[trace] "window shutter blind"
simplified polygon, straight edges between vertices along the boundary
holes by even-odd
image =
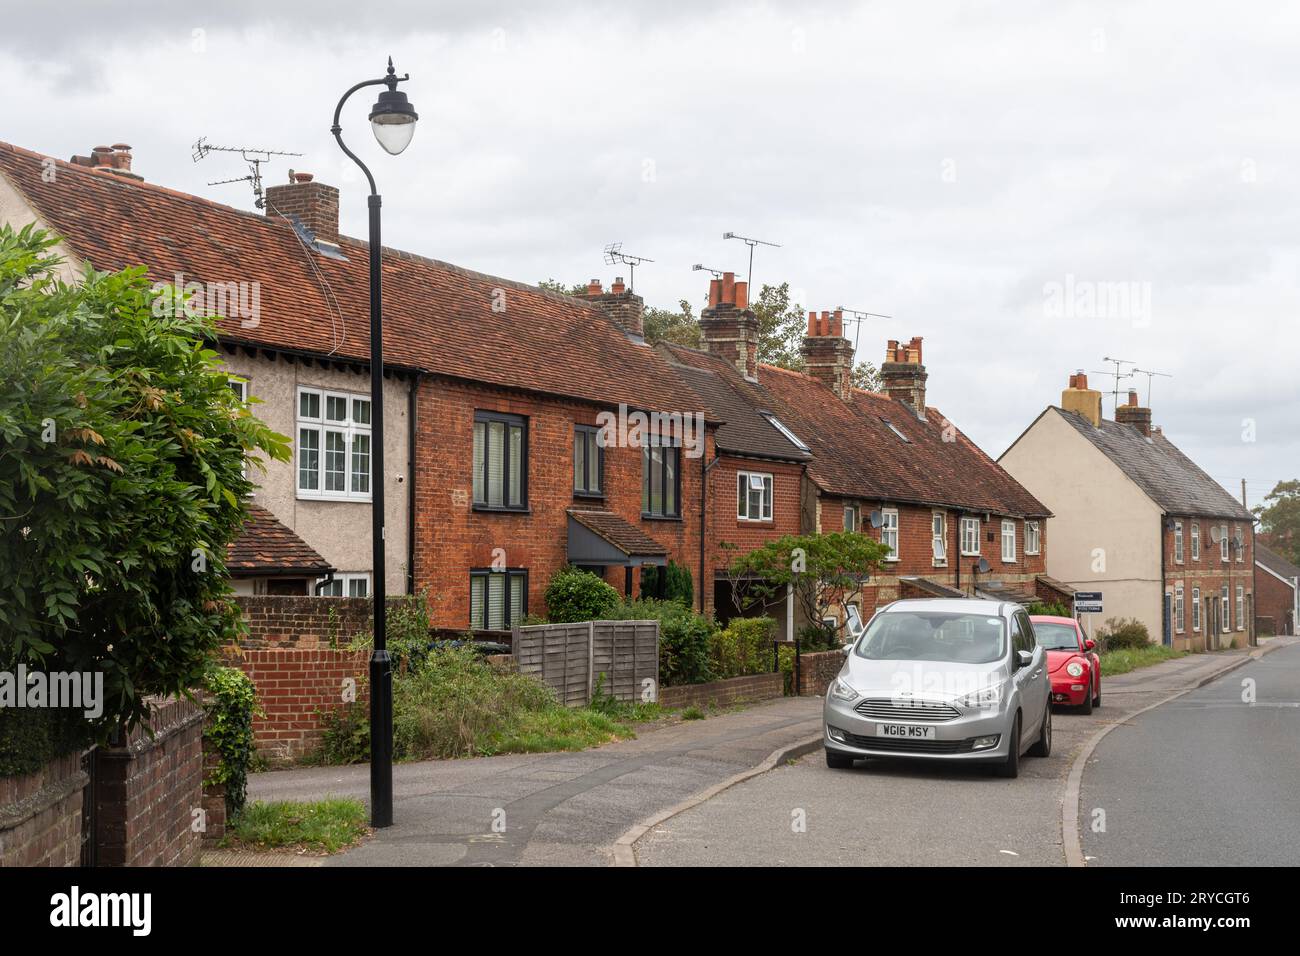
[[[487,461],[487,503],[491,506],[503,506],[504,475],[505,425],[501,422],[488,422]]]
[[[509,576],[510,594],[510,619],[507,626],[514,626],[522,617],[525,604],[524,595],[524,577],[520,574],[514,574]]]
[[[482,503],[486,501],[484,488],[485,444],[484,435],[485,427],[483,423],[479,422],[474,424],[473,435],[473,498],[476,503]]]
[[[505,574],[492,574],[487,577],[488,588],[487,601],[487,628],[492,629],[504,629],[505,595]]]

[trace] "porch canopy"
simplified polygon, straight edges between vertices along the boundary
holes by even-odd
[[[568,513],[568,534],[567,553],[569,563],[575,565],[637,567],[648,565],[661,567],[667,564],[668,550],[663,546],[621,517],[611,512],[570,509]]]

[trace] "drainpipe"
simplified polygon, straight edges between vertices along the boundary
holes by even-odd
[[[1169,515],[1162,513],[1160,520],[1160,552],[1161,556],[1160,569],[1159,601],[1161,612],[1161,645],[1167,627],[1170,638],[1170,647],[1173,647],[1174,634],[1172,625],[1172,621],[1166,622],[1166,594],[1167,572],[1166,564],[1167,552],[1166,533],[1169,529]]]
[[[718,461],[715,435],[715,453],[712,460],[707,460],[707,454],[701,456],[700,534],[699,547],[699,596],[698,601],[699,611],[702,615],[705,610],[705,590],[707,586],[706,571],[706,537],[707,515],[707,489],[708,475],[712,468]],[[707,431],[706,433],[706,448],[707,446]]]
[[[407,549],[408,553],[407,570],[407,594],[415,594],[415,568],[414,564],[416,541],[416,487],[417,413],[419,388],[425,373],[417,371],[408,395],[408,454],[407,477],[408,482],[407,521]]]

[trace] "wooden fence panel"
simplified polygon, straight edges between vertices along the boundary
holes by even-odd
[[[597,621],[568,624],[541,625],[516,628],[513,634],[514,656],[519,672],[541,679],[567,707],[589,704],[598,681],[603,693],[625,701],[641,701],[644,687],[653,687],[657,700],[658,660],[658,621]]]

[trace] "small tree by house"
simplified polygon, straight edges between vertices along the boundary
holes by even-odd
[[[768,604],[784,596],[790,586],[803,617],[816,627],[833,609],[843,618],[849,598],[861,588],[889,552],[889,547],[858,532],[840,531],[826,534],[786,535],[736,558],[729,569],[728,578],[742,595],[735,599],[742,610],[760,604]]]
[[[92,273],[76,285],[58,281],[52,238],[37,229],[2,227],[0,242],[0,665],[64,672],[103,673],[105,726],[137,723],[148,715],[148,695],[174,695],[200,685],[216,648],[238,636],[242,624],[225,569],[226,547],[241,530],[252,485],[244,471],[257,453],[279,460],[289,459],[288,441],[259,422],[235,393],[215,351],[206,345],[216,333],[212,318],[191,316],[184,308],[155,308],[160,298],[140,266],[117,273]]]

